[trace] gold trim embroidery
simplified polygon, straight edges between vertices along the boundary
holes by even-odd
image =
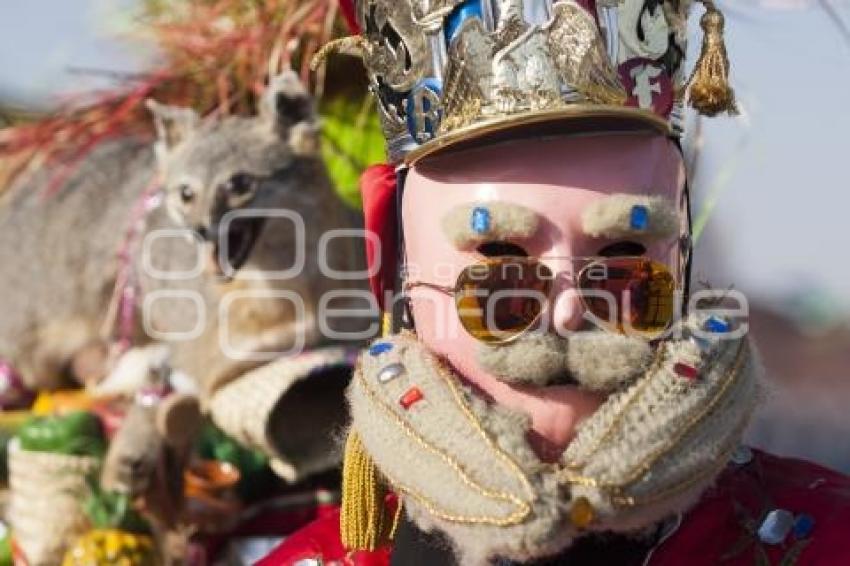
[[[432,514],[446,521],[475,524],[490,524],[496,526],[508,526],[518,524],[531,513],[531,504],[512,494],[488,489],[471,478],[458,461],[442,449],[427,441],[389,407],[372,389],[363,375],[362,368],[358,363],[357,381],[368,398],[388,415],[405,434],[421,447],[439,458],[457,474],[458,478],[484,498],[511,503],[519,508],[506,518],[482,516],[466,516],[454,515],[440,509],[439,506],[415,489],[406,485],[382,471],[394,486],[413,497]],[[486,443],[508,467],[512,471],[523,486],[529,499],[533,499],[534,492],[527,478],[515,462],[494,443],[463,401],[453,384],[442,371],[435,372],[445,381],[461,411],[476,431]]]
[[[740,442],[739,438],[745,426],[741,426],[736,429],[732,435],[733,441],[722,451],[717,464],[674,485],[667,489],[651,496],[640,497],[628,496],[612,496],[612,503],[621,507],[632,507],[653,504],[670,496],[678,494],[702,482],[707,478],[717,475],[724,468],[728,465],[730,459]]]
[[[745,361],[750,357],[746,355],[749,351],[746,341],[742,340],[733,367],[728,370],[718,391],[704,409],[690,419],[686,423],[669,442],[650,454],[621,482],[601,482],[594,478],[575,474],[569,469],[562,470],[560,479],[565,483],[578,485],[600,489],[616,494],[633,484],[646,474],[653,464],[680,443],[696,426],[700,424],[717,405],[725,398],[728,391],[735,382]]]
[[[598,452],[599,448],[608,440],[624,417],[626,411],[640,396],[649,385],[650,379],[647,377],[660,369],[666,359],[665,352],[659,351],[649,369],[643,375],[641,383],[632,390],[632,395],[625,403],[621,411],[609,424],[606,430],[590,445],[580,463],[576,459],[564,465],[570,469],[574,469],[582,467],[588,459]]]

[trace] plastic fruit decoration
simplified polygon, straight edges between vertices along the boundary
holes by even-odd
[[[134,509],[127,495],[101,490],[93,479],[90,483],[91,494],[83,505],[94,529],[79,539],[65,554],[62,566],[99,566],[105,564],[119,564],[123,566],[154,566],[159,563],[153,538],[147,534],[148,526]]]
[[[129,566],[155,566],[157,562],[153,541],[150,536],[131,533],[113,529],[106,530],[94,530],[84,536],[71,548],[67,552],[61,566],[99,566],[105,564],[119,564]]]

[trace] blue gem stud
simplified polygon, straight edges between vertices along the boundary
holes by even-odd
[[[381,384],[385,384],[396,379],[405,373],[405,368],[402,364],[396,363],[387,366],[381,370],[378,376],[378,380]]]
[[[369,353],[371,357],[376,357],[389,352],[393,350],[393,344],[385,342],[380,342],[372,345],[369,349]]]
[[[795,518],[789,511],[781,509],[776,509],[768,513],[768,514],[758,530],[758,537],[764,543],[770,545],[778,545],[784,542],[794,526]]]
[[[706,331],[716,334],[723,334],[727,333],[731,330],[731,326],[729,322],[721,318],[713,316],[706,320],[704,326]]]
[[[490,231],[491,225],[491,213],[487,208],[481,207],[477,207],[472,211],[471,220],[471,229],[477,234],[484,234]]]
[[[794,537],[798,540],[808,538],[811,534],[814,528],[815,522],[814,518],[806,514],[799,514],[796,518],[794,523],[793,530]]]
[[[649,210],[647,206],[641,205],[636,205],[632,207],[630,218],[630,228],[637,231],[646,231],[649,227]]]

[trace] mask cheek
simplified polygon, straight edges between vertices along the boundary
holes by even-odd
[[[431,352],[447,360],[455,370],[472,382],[476,382],[478,376],[484,373],[478,366],[474,353],[479,342],[464,329],[458,317],[453,297],[429,290],[415,289],[410,293],[410,303],[417,339]]]

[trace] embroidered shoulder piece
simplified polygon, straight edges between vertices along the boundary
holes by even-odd
[[[422,348],[410,348],[416,343],[413,339],[401,336],[376,344],[362,358],[349,393],[354,427],[368,451],[382,472],[401,493],[408,496],[434,516],[449,522],[506,526],[520,523],[530,514],[534,492],[524,472],[490,437],[473,414],[470,399],[450,373],[444,370],[433,356],[423,355]]]

